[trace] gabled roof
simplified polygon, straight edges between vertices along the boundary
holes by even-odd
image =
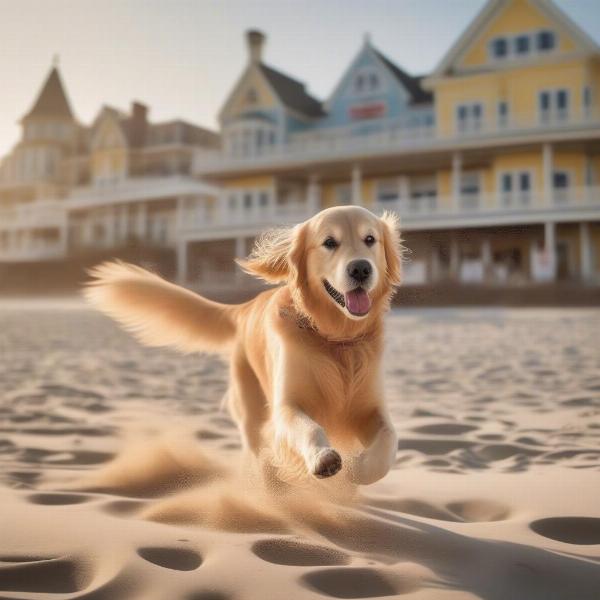
[[[473,41],[478,33],[509,3],[514,0],[488,0],[473,20],[446,54],[431,74],[430,78],[440,77],[450,72],[455,62]],[[600,50],[597,45],[582,29],[550,0],[529,0],[530,3],[552,20],[557,22],[581,44],[586,51],[596,53]]]
[[[318,117],[324,114],[321,102],[316,99],[307,93],[304,84],[268,66],[263,63],[259,63],[258,68],[265,77],[280,101],[288,108],[303,115],[310,117]]]
[[[69,102],[67,98],[59,72],[57,67],[53,67],[40,92],[32,108],[23,118],[40,117],[56,117],[74,120],[74,117]]]
[[[412,76],[398,66],[372,45],[369,34],[367,34],[361,47],[340,78],[337,84],[325,104],[326,109],[338,94],[342,88],[342,86],[363,55],[367,53],[382,65],[407,93],[409,97],[409,101],[411,105],[431,104],[433,101],[433,95],[422,87],[423,76]]]
[[[375,48],[371,47],[376,56],[379,58],[392,74],[409,93],[411,97],[411,104],[427,104],[433,102],[433,95],[429,92],[425,91],[421,86],[421,81],[424,77],[418,77],[409,75],[379,51]]]

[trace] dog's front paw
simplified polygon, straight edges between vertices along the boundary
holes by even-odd
[[[312,471],[313,475],[318,478],[325,478],[330,477],[339,472],[342,466],[342,461],[341,457],[337,451],[331,448],[325,448],[319,452],[319,453],[316,457]]]
[[[388,472],[391,466],[386,462],[366,452],[361,454],[352,458],[349,467],[350,480],[354,483],[361,485],[369,485],[383,478]]]

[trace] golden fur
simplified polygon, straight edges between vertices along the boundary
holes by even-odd
[[[395,455],[397,440],[384,406],[380,363],[382,354],[383,316],[401,276],[401,244],[396,217],[389,213],[380,218],[357,206],[329,208],[298,226],[270,231],[260,237],[248,259],[238,261],[244,270],[271,283],[282,284],[241,305],[225,305],[208,300],[137,267],[121,263],[105,263],[92,271],[93,279],[84,292],[96,307],[117,320],[143,343],[156,346],[171,346],[183,351],[221,351],[229,355],[231,368],[227,405],[242,434],[245,447],[257,454],[267,446],[279,454],[281,449],[290,450],[315,477],[328,477],[338,472],[343,462],[352,481],[369,484],[387,474]],[[353,315],[325,290],[325,279],[344,293],[352,293],[346,266],[354,259],[367,260],[373,267],[368,290],[371,305],[366,316]],[[328,236],[340,243],[334,250],[322,245]],[[375,241],[367,246],[365,241],[371,235]]]

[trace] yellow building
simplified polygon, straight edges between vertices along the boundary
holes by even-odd
[[[310,95],[303,84],[263,63],[264,35],[255,31],[248,33],[249,61],[220,114],[222,150],[197,152],[194,173],[222,187],[221,196],[201,224],[184,230],[180,250],[180,275],[194,276],[194,256],[213,251],[215,260],[245,253],[250,240],[267,225],[298,221],[329,205],[348,203],[362,204],[376,211],[392,208],[401,214],[404,237],[411,252],[405,271],[406,284],[448,280],[494,283],[564,280],[599,281],[600,271],[600,111],[600,50],[595,43],[549,0],[490,0],[429,76],[416,78],[403,71],[366,39],[327,100],[321,102]]]

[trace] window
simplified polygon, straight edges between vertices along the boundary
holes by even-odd
[[[527,57],[533,53],[544,53],[552,51],[557,47],[557,38],[555,32],[547,30],[539,31],[525,32],[510,36],[492,38],[489,44],[489,57],[491,61],[515,59],[522,59]]]
[[[426,176],[412,178],[410,186],[410,194],[409,211],[414,212],[427,213],[435,210],[437,206],[437,187],[435,177]]]
[[[566,120],[569,116],[569,95],[567,89],[559,89],[557,90],[545,90],[540,92],[538,98],[538,104],[540,121],[543,123]]]
[[[523,192],[529,193],[531,189],[531,181],[530,174],[526,172],[524,172],[519,174],[519,183],[520,191]]]
[[[377,202],[395,202],[399,200],[399,184],[398,180],[394,179],[390,179],[388,180],[384,180],[377,182],[376,197]]]
[[[365,85],[365,80],[364,75],[360,74],[358,75],[357,75],[355,79],[354,86],[355,92],[359,93],[359,94],[363,92]]]
[[[530,51],[531,43],[531,39],[529,35],[519,35],[514,38],[514,50],[515,54],[520,55],[527,55]]]
[[[568,107],[568,96],[566,90],[558,90],[556,93],[556,100],[557,108],[559,115],[563,114],[567,111]]]
[[[480,177],[478,172],[474,173],[463,173],[461,180],[461,195],[470,195],[479,194],[480,188]]]
[[[555,171],[553,175],[553,185],[554,189],[563,189],[569,187],[569,174],[564,171]]]
[[[556,45],[556,40],[554,32],[550,31],[542,31],[537,34],[537,47],[538,51],[545,52],[550,51],[554,49]]]
[[[507,101],[499,101],[497,107],[497,116],[498,124],[497,122],[499,128],[503,128],[508,126],[509,114],[509,106]]]
[[[588,86],[583,87],[582,97],[583,111],[583,115],[587,117],[591,115],[592,99],[592,89]]]
[[[252,200],[252,196],[250,193],[246,193],[243,198],[244,208],[247,210],[251,209],[253,203]]]
[[[358,72],[355,76],[353,82],[353,92],[357,95],[366,95],[379,92],[383,86],[378,71],[373,67],[368,67],[360,70]]]
[[[500,59],[505,58],[508,54],[508,44],[506,38],[497,38],[491,41],[491,51],[492,57],[496,59]]]
[[[463,172],[462,175],[460,185],[460,198],[461,208],[466,209],[472,209],[477,208],[479,204],[480,184],[480,172]]]
[[[482,127],[483,107],[482,103],[474,103],[472,104],[462,104],[457,107],[457,130],[461,132],[478,131]]]
[[[564,171],[554,171],[553,176],[554,200],[557,203],[565,203],[568,199],[568,189],[570,186],[570,177],[568,172]]]
[[[267,207],[268,203],[268,194],[265,192],[260,192],[259,197],[259,204],[261,208],[263,208]]]
[[[526,171],[517,171],[513,172],[505,172],[500,175],[500,198],[502,206],[506,207],[515,206],[523,206],[529,204],[531,197],[531,174]]]

